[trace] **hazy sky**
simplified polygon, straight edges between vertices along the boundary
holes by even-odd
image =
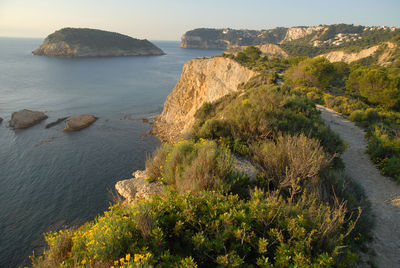
[[[81,27],[94,28],[115,31],[138,38],[145,38],[153,40],[179,40],[182,34],[188,30],[203,27],[215,28],[256,29],[266,29],[282,26],[315,25],[324,24],[345,23],[363,25],[375,25],[400,26],[400,0],[302,0],[157,0],[34,0],[0,0],[0,36],[19,37],[44,37],[58,29],[65,27]]]

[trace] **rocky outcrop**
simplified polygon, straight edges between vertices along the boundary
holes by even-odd
[[[257,178],[257,175],[258,171],[256,166],[250,161],[245,158],[241,157],[235,156],[233,164],[233,168],[234,168],[236,172],[240,173],[240,174],[248,176],[248,177],[251,182],[255,182]]]
[[[328,28],[327,27],[321,26],[314,26],[310,27],[293,27],[288,29],[284,38],[280,43],[290,42],[291,41],[306,37],[307,36],[317,32],[318,33],[323,31]]]
[[[348,52],[341,50],[335,51],[321,55],[326,58],[331,62],[340,62],[340,61],[344,62],[349,63],[363,59],[369,57],[376,57],[376,63],[383,66],[391,64],[393,61],[391,57],[393,53],[397,48],[396,43],[386,42],[379,45],[373,46],[369,48],[362,50],[358,52]]]
[[[85,128],[89,126],[95,122],[98,118],[92,115],[87,114],[83,114],[83,115],[71,117],[70,119],[66,121],[66,125],[63,131],[77,131]]]
[[[48,36],[39,48],[32,52],[34,55],[38,55],[58,57],[105,57],[128,56],[161,55],[165,54],[162,50],[147,40],[141,40],[117,33],[93,29],[77,28],[64,28]]]
[[[44,113],[39,111],[35,111],[24,109],[17,112],[13,112],[10,123],[10,127],[14,128],[15,129],[21,129],[30,127],[37,124],[48,117]]]
[[[149,182],[146,178],[148,177],[146,171],[139,170],[132,173],[133,178],[120,181],[116,182],[115,188],[119,195],[121,195],[126,201],[130,202],[137,198],[143,199],[147,199],[153,195],[161,193],[166,186],[161,184],[157,182]],[[239,173],[243,175],[247,175],[250,181],[254,182],[257,177],[257,168],[248,160],[244,158],[235,156],[234,160],[234,164],[233,168]]]
[[[137,171],[132,174],[133,178],[125,180],[119,181],[116,183],[115,188],[119,194],[123,197],[129,202],[130,202],[136,198],[141,198],[148,199],[151,195],[156,194],[161,192],[164,186],[157,182],[148,182],[146,179],[147,175],[145,171]]]
[[[242,46],[268,44],[280,44],[306,37],[313,34],[321,34],[329,27],[321,26],[313,26],[311,27],[295,27],[289,28],[281,27],[265,30],[238,30],[226,28],[227,29],[210,29],[202,28],[189,31],[184,34],[181,39],[181,47],[184,48],[207,49],[217,49],[224,50]]]
[[[254,45],[261,51],[262,55],[262,56],[273,57],[277,57],[288,58],[289,56],[280,46],[273,44],[264,44],[262,45]],[[237,53],[244,51],[248,46],[240,46],[240,47],[229,49],[224,53],[237,55]]]
[[[191,60],[184,65],[182,74],[178,82],[164,103],[164,108],[160,116],[156,117],[154,121],[154,128],[153,133],[164,141],[173,141],[185,136],[194,124],[195,120],[194,113],[206,102],[212,102],[232,92],[236,91],[239,84],[247,82],[251,78],[258,74],[257,73],[241,65],[235,61],[227,58],[219,57],[213,57],[215,58],[197,59]]]

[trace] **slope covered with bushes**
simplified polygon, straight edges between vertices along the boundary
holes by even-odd
[[[279,86],[274,68],[286,68],[293,63],[263,59],[256,53],[242,58],[244,64],[260,71],[260,75],[252,79],[237,91],[212,103],[206,103],[196,112],[196,123],[189,138],[172,144],[164,144],[146,160],[147,180],[167,185],[164,192],[149,199],[115,204],[101,216],[75,230],[67,230],[45,235],[49,246],[44,256],[33,258],[34,267],[107,267],[111,266],[136,267],[310,267],[350,266],[357,260],[357,252],[364,249],[371,223],[367,216],[368,206],[360,189],[341,174],[342,163],[339,158],[345,147],[341,139],[324,124],[312,101],[308,99],[306,94],[287,85]],[[257,176],[252,178],[235,170],[233,163],[238,157],[245,158],[257,168]]]

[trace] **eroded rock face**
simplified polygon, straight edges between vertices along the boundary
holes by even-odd
[[[30,127],[39,123],[43,120],[44,120],[48,117],[43,112],[24,109],[17,112],[13,112],[10,123],[10,127],[14,128],[15,129],[21,129]]]
[[[361,50],[362,51],[352,53],[341,50],[335,51],[321,55],[326,58],[331,62],[338,62],[340,61],[348,63],[369,57],[376,57],[377,64],[385,66],[390,64],[393,62],[392,55],[397,48],[397,44],[390,42],[386,42],[379,45],[373,46],[369,48]]]
[[[341,50],[334,51],[321,55],[331,62],[335,62],[342,61],[348,63],[369,57],[376,57],[376,63],[385,66],[390,64],[394,61],[392,57],[397,47],[396,43],[386,42],[379,45],[370,47],[371,48],[364,49],[358,52],[348,52]]]
[[[352,53],[341,50],[337,51],[335,51],[322,55],[326,58],[331,62],[340,62],[340,61],[348,63],[359,60],[363,58],[371,56],[378,50],[380,46],[374,46],[367,49],[361,50],[360,52],[356,52]]]
[[[164,103],[164,108],[162,114],[155,119],[153,133],[159,137],[162,141],[173,141],[181,138],[185,136],[194,124],[195,120],[194,113],[206,102],[212,102],[232,92],[236,91],[239,84],[247,82],[251,78],[258,74],[257,73],[241,65],[235,61],[227,58],[218,57],[203,59],[195,59],[188,62],[184,65],[182,74],[178,82]]]
[[[147,175],[145,171],[137,171],[132,174],[135,177],[130,179],[119,181],[116,183],[115,188],[119,194],[123,197],[129,202],[130,202],[136,198],[141,198],[148,199],[151,195],[156,194],[161,192],[164,186],[156,182],[149,182],[145,179]]]
[[[83,114],[83,115],[71,117],[70,119],[66,121],[66,125],[63,131],[77,131],[85,128],[89,126],[95,122],[98,118],[92,115],[88,114]]]
[[[321,26],[312,26],[310,27],[293,27],[288,29],[286,33],[285,37],[280,43],[288,42],[291,41],[299,39],[314,33],[315,32],[321,32],[328,28],[327,27]]]
[[[288,53],[283,50],[282,48],[277,45],[273,44],[265,44],[261,45],[256,45],[254,46],[261,50],[262,56],[273,57],[278,57],[287,58],[289,57]],[[239,47],[230,49],[225,53],[237,55],[240,52],[244,51],[248,46],[241,46]]]

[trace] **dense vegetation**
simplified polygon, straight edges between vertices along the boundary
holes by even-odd
[[[348,65],[344,63],[330,63],[322,58],[315,58],[305,60],[288,68],[285,74],[286,82],[303,92],[313,101],[327,106],[349,117],[349,119],[355,122],[367,130],[368,152],[374,162],[383,174],[396,178],[400,183],[400,111],[400,70],[395,67],[388,68],[373,65],[363,66],[356,64]]]
[[[146,40],[141,40],[117,33],[94,29],[80,28],[64,28],[49,35],[45,40],[50,43],[55,43],[64,41],[71,45],[77,45],[85,47],[95,48],[99,49],[108,48],[131,49],[140,48],[151,48],[155,47],[153,44]]]
[[[132,267],[313,267],[348,266],[357,261],[357,251],[365,250],[364,243],[368,239],[371,222],[368,216],[368,205],[361,190],[341,173],[342,164],[339,158],[344,149],[343,141],[325,125],[307,94],[288,85],[279,86],[277,71],[300,65],[302,58],[287,60],[270,60],[261,57],[259,51],[249,47],[237,60],[250,67],[260,71],[260,75],[241,86],[239,90],[212,103],[206,103],[196,112],[196,123],[189,139],[170,144],[163,144],[146,161],[147,180],[167,185],[164,192],[147,200],[136,200],[132,203],[117,203],[101,216],[75,230],[67,230],[45,234],[49,247],[44,256],[33,258],[33,267],[107,267],[111,266]],[[257,170],[256,177],[243,173],[236,168],[238,159],[247,159]],[[313,79],[309,81],[324,84],[326,79]],[[325,61],[317,63],[325,67]]]

